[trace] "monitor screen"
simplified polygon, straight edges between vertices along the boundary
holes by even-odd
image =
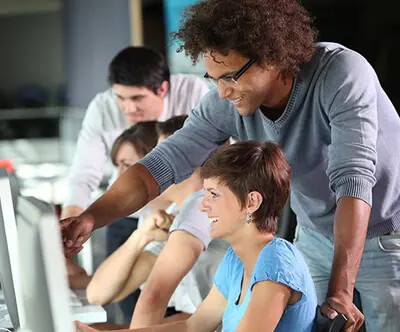
[[[6,169],[0,167],[0,256],[0,281],[4,295],[5,300],[12,325],[16,329],[24,326],[23,319],[24,315],[20,277],[19,252],[17,230],[9,179]]]
[[[50,205],[36,199],[20,197],[18,204],[18,234],[20,247],[22,292],[25,307],[27,328],[33,332],[74,332],[74,328],[70,309],[66,267],[62,247],[59,223]]]

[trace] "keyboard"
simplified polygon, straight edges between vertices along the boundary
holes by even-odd
[[[6,321],[10,320],[10,319],[7,308],[5,304],[0,304],[0,322],[2,321]]]
[[[74,292],[69,290],[69,293],[73,293],[70,298],[78,299],[79,302],[74,301],[77,305],[70,304],[72,315],[73,320],[80,320],[86,324],[101,323],[107,321],[107,316],[105,310],[101,306],[93,305],[89,305],[85,299],[86,290],[77,290]],[[3,328],[11,329],[12,325],[11,321],[6,305],[2,302],[0,297],[0,331],[2,327]],[[71,302],[75,300],[69,301]]]
[[[71,307],[82,307],[83,305],[82,301],[80,300],[78,296],[73,290],[69,289],[69,303]]]

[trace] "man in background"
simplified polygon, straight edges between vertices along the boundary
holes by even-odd
[[[174,116],[188,114],[199,102],[202,96],[208,92],[207,84],[195,76],[183,74],[170,75],[169,69],[164,56],[144,47],[127,47],[119,52],[112,60],[109,66],[108,79],[111,87],[107,90],[96,95],[88,107],[79,136],[76,153],[69,173],[67,194],[62,211],[62,218],[79,215],[87,206],[90,200],[91,193],[99,186],[107,160],[109,157],[112,145],[117,136],[130,126],[138,122],[155,120],[164,121]]]
[[[208,92],[207,84],[199,78],[193,75],[180,74],[170,75],[169,69],[164,56],[148,48],[142,47],[127,47],[119,52],[112,60],[109,66],[108,73],[109,89],[96,95],[88,107],[78,139],[76,152],[70,170],[68,178],[67,194],[62,211],[61,217],[65,218],[79,215],[86,208],[90,201],[92,192],[97,189],[102,178],[107,161],[110,157],[112,146],[116,138],[126,129],[138,122],[158,120],[164,121],[174,116],[188,114],[199,102],[202,96]],[[125,218],[116,220],[107,228],[106,239],[106,253],[107,257],[123,244],[136,228],[140,211],[127,222]],[[134,307],[139,292],[123,300],[127,303],[121,303],[122,307]],[[110,181],[111,183],[118,177],[115,171]],[[162,201],[157,203],[159,208],[165,208]]]

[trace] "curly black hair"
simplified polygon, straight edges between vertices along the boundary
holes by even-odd
[[[312,25],[312,20],[306,9],[295,0],[207,0],[188,7],[184,12],[181,23],[181,27],[178,32],[172,34],[173,38],[183,43],[178,51],[184,50],[186,55],[190,57],[195,65],[198,60],[199,56],[208,51],[217,51],[226,56],[230,50],[237,51],[240,55],[256,60],[258,64],[265,63],[275,66],[284,72],[295,76],[299,71],[302,64],[308,62],[314,54],[317,31]]]

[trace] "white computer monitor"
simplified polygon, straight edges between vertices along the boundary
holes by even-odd
[[[11,321],[12,326],[3,326],[9,328],[13,327],[16,329],[24,326],[24,315],[20,277],[19,252],[17,230],[14,211],[9,179],[6,169],[0,167],[0,256],[0,281],[5,301]],[[0,320],[9,321],[3,318]]]
[[[18,203],[18,215],[17,220],[19,243],[20,247],[22,292],[25,309],[26,323],[27,329],[33,332],[74,332],[74,328],[69,301],[69,297],[65,259],[63,255],[59,223],[50,205],[36,199],[20,197]]]

